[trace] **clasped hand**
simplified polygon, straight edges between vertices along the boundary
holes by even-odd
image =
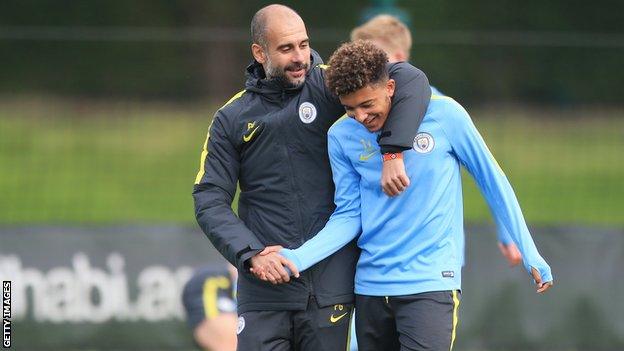
[[[289,260],[279,254],[279,252],[283,247],[279,245],[268,246],[262,251],[251,258],[251,267],[250,271],[260,280],[271,282],[273,284],[282,284],[290,281],[290,276],[292,275],[296,278],[300,277],[296,265]]]

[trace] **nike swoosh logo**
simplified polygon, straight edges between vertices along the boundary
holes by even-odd
[[[339,321],[341,319],[349,313],[347,312],[344,313],[338,316],[334,316],[333,313],[330,317],[330,321],[331,323],[335,323]]]
[[[362,161],[366,161],[376,154],[377,152],[376,150],[370,153],[365,155],[363,154],[360,155],[359,160]]]
[[[248,135],[243,135],[243,141],[245,142],[249,142],[252,138],[256,131],[258,130],[259,126],[258,126],[252,130]]]

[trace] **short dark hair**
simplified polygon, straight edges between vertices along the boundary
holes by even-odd
[[[343,44],[333,53],[329,61],[329,66],[326,71],[326,83],[330,91],[335,95],[340,96],[352,93],[368,85],[375,84],[387,81],[388,77],[388,72],[387,67],[388,57],[384,51],[368,41],[360,40]]]
[[[267,43],[266,40],[266,30],[267,18],[264,8],[256,12],[252,18],[251,25],[251,34],[253,43],[255,43],[265,48]]]

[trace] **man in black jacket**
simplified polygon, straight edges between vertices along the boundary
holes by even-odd
[[[252,268],[265,271],[273,283],[288,281],[290,276],[282,266],[287,261],[276,254],[258,255],[266,246],[279,245],[288,248],[296,248],[312,237],[323,227],[334,210],[333,197],[334,188],[327,153],[327,130],[345,112],[338,99],[325,88],[322,60],[310,47],[303,20],[292,9],[279,5],[270,5],[258,11],[252,20],[253,54],[255,60],[247,69],[246,87],[215,113],[201,157],[201,167],[196,179],[193,193],[197,220],[202,229],[222,255],[239,270],[237,297],[238,317],[238,350],[338,350],[346,348],[353,297],[354,268],[359,253],[353,242],[309,270],[289,284],[275,286],[255,278],[248,270]],[[379,138],[382,153],[396,153],[412,147],[416,130],[426,111],[430,97],[430,90],[425,74],[408,64],[399,63],[390,66],[390,75],[405,94],[393,96],[390,116]],[[380,179],[385,192],[395,196],[409,184],[400,158],[388,158]],[[238,181],[241,190],[237,217],[231,208]],[[370,152],[373,148],[363,145],[361,158],[381,157]]]

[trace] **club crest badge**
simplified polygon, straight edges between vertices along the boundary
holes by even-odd
[[[237,335],[241,333],[245,327],[245,321],[244,317],[240,316],[238,318],[237,329],[236,333]]]
[[[299,107],[298,111],[300,119],[303,123],[308,124],[314,121],[317,115],[317,111],[315,106],[312,103],[308,102],[303,102]]]
[[[424,154],[432,151],[435,145],[434,139],[430,134],[425,132],[422,132],[417,134],[414,140],[413,144],[413,148],[416,152]]]

